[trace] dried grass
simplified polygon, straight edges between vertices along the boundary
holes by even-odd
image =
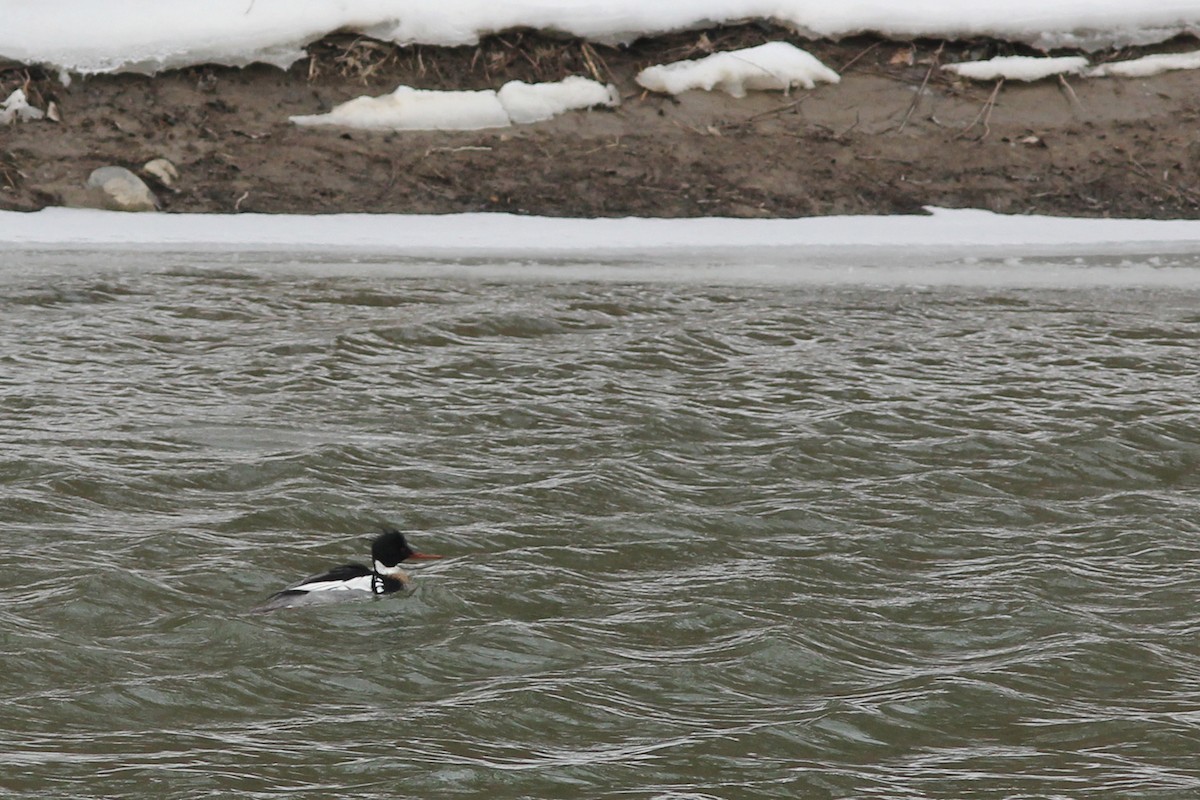
[[[488,37],[473,47],[400,46],[363,37],[330,36],[310,46],[306,77],[311,82],[325,79],[352,80],[367,84],[407,82],[427,88],[498,88],[499,84],[515,79],[529,82],[556,81],[571,75],[585,75],[603,83],[615,82],[615,77],[601,52],[606,48],[582,40],[554,37],[530,31],[512,31]]]
[[[15,157],[9,152],[4,152],[0,157],[0,182],[6,188],[12,190],[18,189],[25,175],[17,168]]]

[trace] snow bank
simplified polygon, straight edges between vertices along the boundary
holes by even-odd
[[[1098,49],[1112,45],[1145,44],[1200,30],[1200,0],[1008,0],[1003,3],[967,3],[962,0],[839,0],[556,0],[170,0],[55,0],[51,2],[0,0],[0,57],[27,63],[43,63],[81,73],[158,70],[204,63],[242,65],[258,61],[286,67],[304,56],[302,46],[334,31],[351,31],[402,44],[468,45],[487,34],[521,27],[554,31],[598,41],[619,42],[657,33],[758,19],[779,21],[806,36],[839,38],[870,31],[902,40],[915,38],[962,39],[990,37],[1024,42],[1040,48],[1071,47]]]
[[[1195,69],[1200,68],[1200,50],[1185,53],[1152,55],[1136,59],[1103,64],[1088,70],[1084,73],[1089,77],[1114,77],[1135,78],[1148,77],[1170,71]]]
[[[338,105],[329,114],[290,116],[291,122],[304,126],[326,125],[378,130],[472,130],[509,127],[513,123],[522,124],[544,120],[565,112],[599,106],[615,106],[620,103],[616,89],[581,77],[574,76],[555,83],[528,84],[518,81],[509,82],[498,91],[447,91],[421,90],[401,85],[391,94],[378,97],[363,96]]]
[[[838,83],[841,77],[809,53],[786,42],[772,42],[759,46],[740,50],[715,53],[702,59],[653,66],[641,71],[636,78],[637,83],[652,91],[675,94],[697,89],[708,91],[719,89],[735,97],[744,97],[748,91],[781,90],[785,92],[798,85],[811,90],[817,82]]]
[[[942,69],[972,80],[987,81],[1000,79],[1030,82],[1061,74],[1078,74],[1088,66],[1088,60],[1083,57],[1068,57],[1048,58],[1021,56],[1004,56],[982,61],[966,62],[944,65]]]
[[[17,247],[97,248],[198,247],[206,251],[266,248],[286,252],[314,248],[343,248],[412,256],[481,257],[489,258],[560,255],[596,260],[609,253],[645,257],[668,249],[703,253],[705,257],[759,258],[771,251],[811,263],[815,248],[878,249],[884,263],[901,257],[913,247],[955,248],[970,256],[980,255],[978,248],[1001,248],[1009,252],[1028,247],[1077,253],[1132,252],[1196,252],[1200,244],[1200,220],[1077,219],[1026,215],[1007,216],[979,210],[930,209],[931,216],[842,216],[793,219],[668,218],[576,219],[478,213],[438,215],[342,214],[321,215],[221,214],[136,214],[78,209],[50,208],[34,213],[0,211],[0,267],[4,266],[3,254]],[[22,259],[8,259],[14,269],[25,268]],[[393,259],[384,268],[398,269]],[[1194,265],[1183,271],[1200,272]]]

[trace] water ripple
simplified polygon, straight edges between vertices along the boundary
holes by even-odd
[[[245,261],[212,268],[182,259],[166,269],[11,276],[0,306],[1,430],[0,636],[6,659],[3,790],[16,796],[377,796],[396,793],[445,797],[1183,797],[1199,793],[1200,665],[1196,619],[1200,436],[1194,423],[1198,295],[1141,290],[774,288],[303,276],[262,273]],[[416,588],[400,597],[263,616],[245,613],[268,594],[329,564],[361,559],[378,524],[401,525],[417,547],[450,557],[415,570]]]

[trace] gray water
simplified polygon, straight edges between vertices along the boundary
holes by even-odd
[[[1197,425],[1200,283],[1196,267],[1141,261],[958,265],[965,280],[927,283],[928,273],[873,271],[832,282],[803,271],[723,281],[719,270],[653,272],[626,265],[345,263],[291,256],[11,252],[0,256],[0,786],[3,797],[840,798],[1200,798],[1200,430]],[[363,558],[379,524],[399,525],[417,548],[448,557],[415,570],[409,595],[263,615],[246,613],[274,591],[330,565]],[[1172,286],[1121,278],[1172,270]]]

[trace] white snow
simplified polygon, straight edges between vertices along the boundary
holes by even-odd
[[[749,91],[779,90],[786,92],[797,85],[812,90],[817,82],[838,83],[841,77],[811,54],[786,42],[772,42],[755,47],[715,53],[701,59],[681,61],[646,68],[637,75],[636,80],[640,85],[652,91],[675,94],[698,89],[708,91],[718,89],[740,99]]]
[[[1019,56],[1003,56],[981,61],[963,62],[944,65],[943,69],[969,79],[983,81],[1002,79],[1032,82],[1056,75],[1069,74],[1078,74],[1088,66],[1088,60],[1083,57],[1060,57],[1054,58]]]
[[[41,119],[46,115],[43,111],[32,106],[28,102],[24,91],[18,88],[12,92],[4,102],[0,104],[0,125],[8,125],[16,121],[24,121]]]
[[[999,3],[952,0],[555,0],[193,0],[0,0],[0,58],[50,65],[81,73],[158,70],[204,63],[242,65],[258,61],[285,67],[304,56],[303,46],[333,31],[351,31],[402,44],[468,45],[487,34],[517,28],[549,30],[603,42],[630,41],[642,35],[751,20],[775,20],[806,36],[840,38],[870,31],[905,41],[913,38],[962,39],[989,37],[1025,42],[1039,48],[1078,47],[1088,49],[1163,41],[1176,35],[1200,31],[1200,0],[1009,0]]]
[[[580,110],[599,106],[612,107],[619,105],[620,98],[615,86],[602,84],[579,76],[572,76],[558,82],[548,82],[533,84],[517,81],[506,83],[498,92],[498,99],[513,123],[524,124],[545,120],[572,110]]]
[[[560,82],[531,84],[518,81],[509,82],[498,91],[448,91],[422,90],[400,85],[393,93],[379,97],[362,96],[339,105],[326,114],[294,116],[290,118],[293,123],[306,126],[328,125],[377,130],[471,130],[507,127],[514,123],[521,124],[544,120],[568,111],[600,106],[614,106],[620,103],[616,88],[574,75]]]
[[[308,126],[328,125],[381,130],[470,130],[510,126],[510,119],[494,90],[472,91],[439,91],[414,89],[407,86],[399,86],[393,93],[379,97],[362,96],[339,105],[326,114],[289,117],[292,123]]]
[[[1087,70],[1084,74],[1090,77],[1110,77],[1137,78],[1148,77],[1170,71],[1200,69],[1200,50],[1185,53],[1152,55],[1130,60],[1106,63]]]
[[[81,209],[49,208],[33,213],[0,211],[0,256],[9,246],[152,247],[193,246],[233,249],[353,248],[402,255],[482,256],[561,254],[597,258],[605,254],[651,253],[671,249],[751,251],[778,249],[805,255],[810,247],[881,248],[897,258],[909,247],[1064,247],[1077,252],[1109,252],[1116,248],[1182,245],[1194,252],[1200,249],[1200,220],[1068,219],[1027,215],[1007,216],[985,211],[933,209],[930,216],[856,216],[789,219],[672,218],[572,219],[485,213],[437,215],[383,215],[367,214],[301,215],[135,214]]]

